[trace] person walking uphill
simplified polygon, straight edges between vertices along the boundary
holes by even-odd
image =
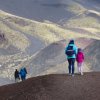
[[[21,68],[20,73],[21,79],[22,81],[26,79],[26,75],[27,73],[26,68]]]
[[[77,53],[77,47],[74,43],[74,40],[70,40],[69,44],[67,45],[65,49],[65,53],[67,57],[68,63],[69,64],[68,67],[69,71],[69,75],[75,76],[74,75],[74,69],[75,61]]]
[[[15,81],[15,82],[19,82],[20,78],[19,73],[20,72],[16,69],[14,73]]]

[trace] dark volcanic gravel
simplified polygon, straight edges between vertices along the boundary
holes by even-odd
[[[92,72],[90,73],[86,73],[82,76],[80,75],[76,75],[73,77],[66,74],[60,74],[41,76],[33,78],[27,79],[26,81],[14,84],[12,84],[5,86],[0,87],[0,100],[100,100],[100,72]]]

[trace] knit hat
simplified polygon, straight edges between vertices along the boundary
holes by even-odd
[[[74,44],[74,40],[72,40],[74,39],[70,40],[69,44]]]
[[[80,48],[78,48],[78,52],[81,52],[83,50]]]

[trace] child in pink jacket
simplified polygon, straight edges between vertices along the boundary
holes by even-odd
[[[81,49],[82,48],[78,48],[78,51],[76,59],[78,68],[79,74],[80,72],[82,76],[83,74],[83,70],[82,70],[84,59],[84,55]]]

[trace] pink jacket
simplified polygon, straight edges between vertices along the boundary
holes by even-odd
[[[84,54],[82,52],[78,52],[76,59],[77,62],[80,63],[84,61]]]

